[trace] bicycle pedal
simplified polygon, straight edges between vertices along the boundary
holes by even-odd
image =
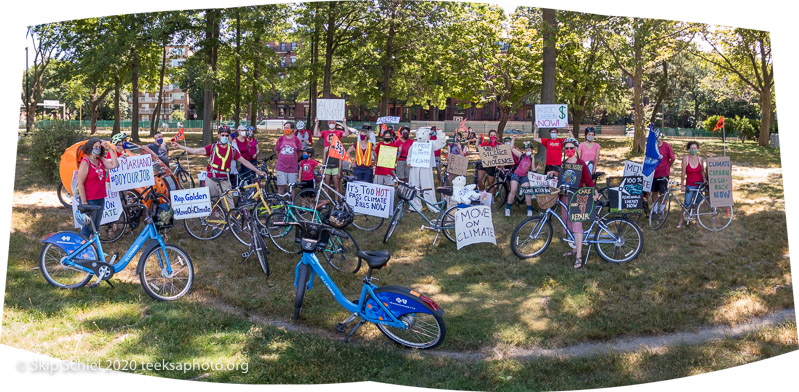
[[[336,332],[341,333],[346,333],[348,325],[349,324],[342,323],[338,323],[335,328]]]

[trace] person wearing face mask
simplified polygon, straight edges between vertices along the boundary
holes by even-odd
[[[479,190],[482,191],[489,188],[494,184],[496,175],[496,167],[483,167],[481,162],[477,162],[476,166],[477,174],[477,185]],[[499,144],[497,131],[493,129],[488,132],[488,139],[483,141],[480,145],[480,147],[487,147],[494,148]]]
[[[117,158],[122,157],[128,157],[130,154],[127,149],[129,144],[127,141],[128,136],[124,133],[119,133],[112,136],[110,140],[111,144],[115,146],[114,151]],[[107,160],[111,158],[111,150],[106,155]]]
[[[696,203],[697,190],[700,188],[699,183],[707,181],[705,161],[699,154],[699,145],[697,141],[692,141],[687,144],[686,149],[689,153],[682,158],[681,185],[681,191],[685,192],[685,203],[686,207]],[[685,222],[682,214],[680,214],[680,221],[676,228],[682,228]]]
[[[368,136],[368,140],[372,143],[373,147],[377,143],[376,136],[370,124],[365,122],[362,126],[361,130],[366,130]]]
[[[110,151],[114,149],[112,145],[105,146],[101,140],[97,138],[91,138],[82,146],[82,151],[85,156],[81,161],[78,168],[78,175],[77,180],[79,199],[74,202],[96,206],[104,206],[106,194],[106,180],[107,174],[106,170],[110,170],[116,168],[118,164],[117,154],[110,154],[110,159],[105,158],[106,154],[106,147]],[[88,214],[94,223],[94,227],[99,227],[103,214],[103,209],[99,209]],[[85,226],[81,229],[81,234],[87,238],[92,235],[91,225]]]
[[[651,193],[653,202],[653,208],[661,214],[665,209],[665,205],[657,205],[656,202],[660,194],[667,192],[668,185],[671,168],[676,160],[676,157],[670,144],[663,140],[664,134],[657,131],[657,146],[662,158],[659,164],[654,171]]]
[[[250,162],[253,166],[257,165],[257,157],[259,150],[259,142],[254,136],[254,128],[249,126],[237,134],[239,135],[234,139],[233,145],[239,152],[244,159]],[[246,167],[241,164],[238,171],[240,176],[244,176],[251,171]]]
[[[301,120],[296,122],[296,130],[297,128],[296,134],[302,143],[303,148],[308,148],[312,146],[313,142],[313,137],[310,131],[307,128],[306,130],[304,121]]]
[[[513,146],[512,152],[515,157],[519,159],[518,164],[511,174],[511,187],[508,196],[508,202],[505,208],[505,216],[510,216],[510,212],[511,204],[515,199],[519,186],[524,186],[529,183],[528,173],[535,167],[535,161],[532,149],[532,141],[525,141],[523,145],[523,151],[515,147],[515,135],[511,142]],[[525,195],[525,200],[527,208],[527,216],[532,216],[532,195]]]
[[[376,184],[394,186],[394,180],[390,172],[395,169],[384,167],[376,166],[374,173],[375,173],[373,182]],[[394,134],[392,130],[386,129],[382,135],[382,141],[375,146],[375,162],[377,162],[381,153],[381,146],[394,147],[398,148],[400,144],[399,141],[394,141],[393,136]],[[396,153],[399,154],[399,148]]]
[[[562,162],[562,155],[563,145],[566,139],[564,138],[558,138],[558,133],[557,129],[550,129],[550,138],[538,138],[538,126],[534,124],[533,139],[536,142],[544,145],[546,149],[545,173],[549,174],[558,175],[560,170],[560,166]],[[568,132],[570,139],[575,139],[570,128]]]
[[[169,163],[168,151],[169,149],[167,143],[164,143],[163,135],[160,131],[154,134],[154,142],[146,146],[164,163],[167,167]]]
[[[594,127],[587,127],[585,130],[585,137],[586,141],[580,144],[577,151],[578,157],[589,165],[589,169],[592,175],[596,173],[600,158],[600,145],[594,141],[596,133]]]
[[[586,163],[577,157],[576,151],[579,144],[575,138],[568,138],[563,141],[564,162],[583,165],[578,186],[580,188],[584,187],[595,187]],[[561,207],[561,217],[566,224],[567,228],[571,231],[575,239],[575,249],[562,255],[568,257],[573,255],[576,257],[573,269],[581,269],[584,265],[582,258],[583,229],[582,222],[571,222],[568,212]],[[569,196],[561,194],[560,199],[565,205],[569,206]],[[595,188],[594,189],[594,200],[599,200],[599,195]]]
[[[359,138],[348,150],[349,156],[353,158],[353,163],[355,166],[353,169],[353,174],[356,178],[359,181],[371,183],[373,178],[373,167],[376,162],[375,145],[369,140],[369,136],[366,129],[362,128],[359,134]]]
[[[286,185],[290,183],[297,183],[297,174],[299,157],[302,149],[302,143],[294,134],[294,122],[286,122],[284,125],[284,134],[277,139],[274,150],[277,154],[277,161],[275,167],[278,189],[278,193],[284,193]]]
[[[206,169],[208,180],[205,185],[209,187],[209,193],[214,203],[231,187],[230,177],[230,173],[233,162],[237,162],[253,171],[258,175],[265,175],[265,173],[257,168],[248,161],[243,158],[240,153],[231,146],[230,131],[227,126],[219,126],[217,133],[219,141],[200,148],[192,148],[172,141],[172,147],[180,149],[194,155],[204,155],[209,157],[209,161]],[[226,198],[228,205],[232,207],[234,204],[232,197],[228,194]]]
[[[410,128],[406,126],[402,126],[399,130],[400,134],[400,138],[397,142],[398,152],[396,175],[401,181],[407,182],[410,174],[410,170],[407,164],[407,158],[414,140],[410,138]]]
[[[350,135],[349,127],[346,126],[346,118],[344,118],[342,124],[338,124],[335,120],[328,120],[328,129],[326,130],[320,131],[319,126],[319,120],[315,118],[314,136],[322,138],[324,143],[325,148],[329,146],[329,134],[336,134],[339,140]]]
[[[316,189],[315,180],[315,170],[321,164],[313,158],[313,148],[307,147],[302,149],[302,159],[299,163],[299,172],[298,174],[302,184],[301,189]]]

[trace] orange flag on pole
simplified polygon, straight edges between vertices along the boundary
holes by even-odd
[[[179,140],[183,140],[185,137],[184,132],[184,128],[181,128],[177,134],[172,138],[172,141]]]
[[[346,150],[343,146],[337,135],[333,134],[330,144],[329,153],[329,157],[340,159],[348,162],[352,162],[351,159]]]
[[[714,132],[724,127],[724,118],[722,115],[719,120],[715,126],[713,130],[713,132]]]

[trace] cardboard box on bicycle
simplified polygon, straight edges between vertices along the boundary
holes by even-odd
[[[501,144],[494,147],[482,147],[478,146],[478,152],[479,152],[483,167],[511,166],[515,164],[512,152],[512,147],[509,145]]]
[[[707,157],[708,184],[708,190],[710,198],[710,205],[715,208],[720,207],[733,207],[732,181],[731,176],[731,166],[730,157]]]

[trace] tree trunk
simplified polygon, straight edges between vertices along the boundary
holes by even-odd
[[[668,64],[665,60],[662,64],[663,71],[662,78],[662,83],[659,89],[650,119],[649,123],[655,123],[657,116],[658,110],[665,99],[668,89]],[[661,113],[663,119],[665,125],[665,113]]]
[[[761,116],[760,132],[758,140],[758,145],[766,147],[770,145],[770,130],[772,122],[771,86],[770,82],[765,84],[764,88],[761,92],[760,96]]]
[[[96,134],[97,128],[97,122],[99,115],[98,111],[99,105],[111,90],[110,88],[106,89],[103,93],[99,94],[99,88],[95,86],[94,90],[90,96],[90,110],[91,128],[90,134],[92,135]]]
[[[214,73],[217,71],[217,49],[219,37],[219,19],[221,11],[217,9],[207,11],[206,16],[206,41],[204,50],[206,51],[206,61]],[[203,114],[203,131],[202,144],[206,145],[211,143],[213,115],[214,107],[214,87],[212,82],[208,82],[204,87]]]
[[[114,135],[121,132],[121,126],[120,121],[121,121],[120,98],[120,86],[121,82],[119,76],[115,76],[114,93],[114,123],[112,131],[112,135]]]
[[[321,24],[321,20],[318,15],[319,9],[318,3],[314,3],[314,30],[311,42],[312,47],[311,62],[311,80],[309,84],[309,97],[308,118],[306,122],[308,129],[311,129],[315,121],[316,115],[315,111],[318,94],[318,79],[319,47]]]
[[[641,65],[636,65],[633,81],[634,124],[633,152],[645,152],[644,124],[643,91],[643,69]]]
[[[579,139],[580,130],[580,126],[583,119],[585,115],[585,110],[572,110],[572,130],[575,138]]]
[[[557,34],[557,27],[556,10],[543,8],[542,11],[544,24],[542,30],[543,40],[542,79],[541,104],[554,104],[556,99],[556,62],[557,54],[556,50]],[[539,144],[535,159],[540,162],[544,162],[546,157],[546,149],[543,144]],[[539,138],[549,138],[549,128],[539,128]]]
[[[162,102],[163,102],[164,88],[164,82],[166,61],[167,55],[167,40],[164,40],[163,45],[162,66],[161,64],[159,79],[159,90],[158,99],[155,108],[153,112],[153,118],[151,122],[150,136],[152,137],[157,131],[159,125]]]
[[[323,93],[323,98],[331,98],[331,78],[333,54],[333,49],[336,29],[335,24],[335,16],[333,10],[336,6],[336,2],[328,2],[328,20],[325,41],[325,61],[324,70]]]
[[[257,124],[257,110],[258,88],[258,82],[259,74],[258,61],[256,60],[253,65],[252,88],[252,93],[250,105],[249,110],[249,121],[251,126],[255,127]],[[260,48],[260,37],[256,36],[254,40],[256,47]]]
[[[502,107],[498,105],[500,112],[500,120],[496,128],[498,139],[501,143],[503,136],[505,127],[507,123],[509,118],[510,108]]]
[[[131,136],[132,142],[140,143],[139,132],[139,69],[140,61],[138,51],[134,48],[132,55],[131,73],[132,95],[132,113]]]
[[[235,108],[234,115],[235,127],[238,128],[240,124],[241,102],[240,96],[241,94],[241,53],[240,48],[241,44],[240,40],[241,36],[240,21],[240,14],[237,10],[236,27],[236,65]]]
[[[389,29],[385,50],[383,54],[383,77],[381,89],[382,90],[380,108],[380,116],[388,116],[388,104],[391,87],[392,64],[393,48],[393,42],[395,34],[394,24],[394,20],[392,17],[389,21]]]

